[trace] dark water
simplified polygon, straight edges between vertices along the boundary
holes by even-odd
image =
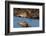
[[[20,22],[25,21],[30,25],[33,27],[39,27],[39,20],[37,19],[33,19],[23,18],[14,16],[13,19],[13,27],[16,28],[21,28],[21,26],[17,23]]]

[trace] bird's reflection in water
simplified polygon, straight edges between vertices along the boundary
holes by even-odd
[[[39,25],[39,20],[37,19],[31,19],[20,17],[18,17],[14,16],[13,20],[13,24],[14,28],[26,27],[38,27]]]
[[[31,27],[31,25],[29,26],[29,24],[28,23],[24,21],[25,22],[19,22],[18,24],[22,26],[20,27],[27,27]]]

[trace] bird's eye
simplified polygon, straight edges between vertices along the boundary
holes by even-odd
[[[20,15],[19,17],[21,17]]]

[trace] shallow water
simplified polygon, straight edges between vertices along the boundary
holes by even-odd
[[[14,16],[13,19],[13,27],[16,28],[21,28],[21,26],[17,23],[25,21],[31,26],[34,27],[39,27],[39,19],[35,19],[23,18]]]

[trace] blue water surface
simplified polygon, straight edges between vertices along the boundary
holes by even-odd
[[[25,21],[30,25],[33,27],[39,27],[39,19],[35,19],[23,18],[14,16],[13,19],[13,27],[16,28],[21,28],[21,26],[17,23],[24,21]]]

